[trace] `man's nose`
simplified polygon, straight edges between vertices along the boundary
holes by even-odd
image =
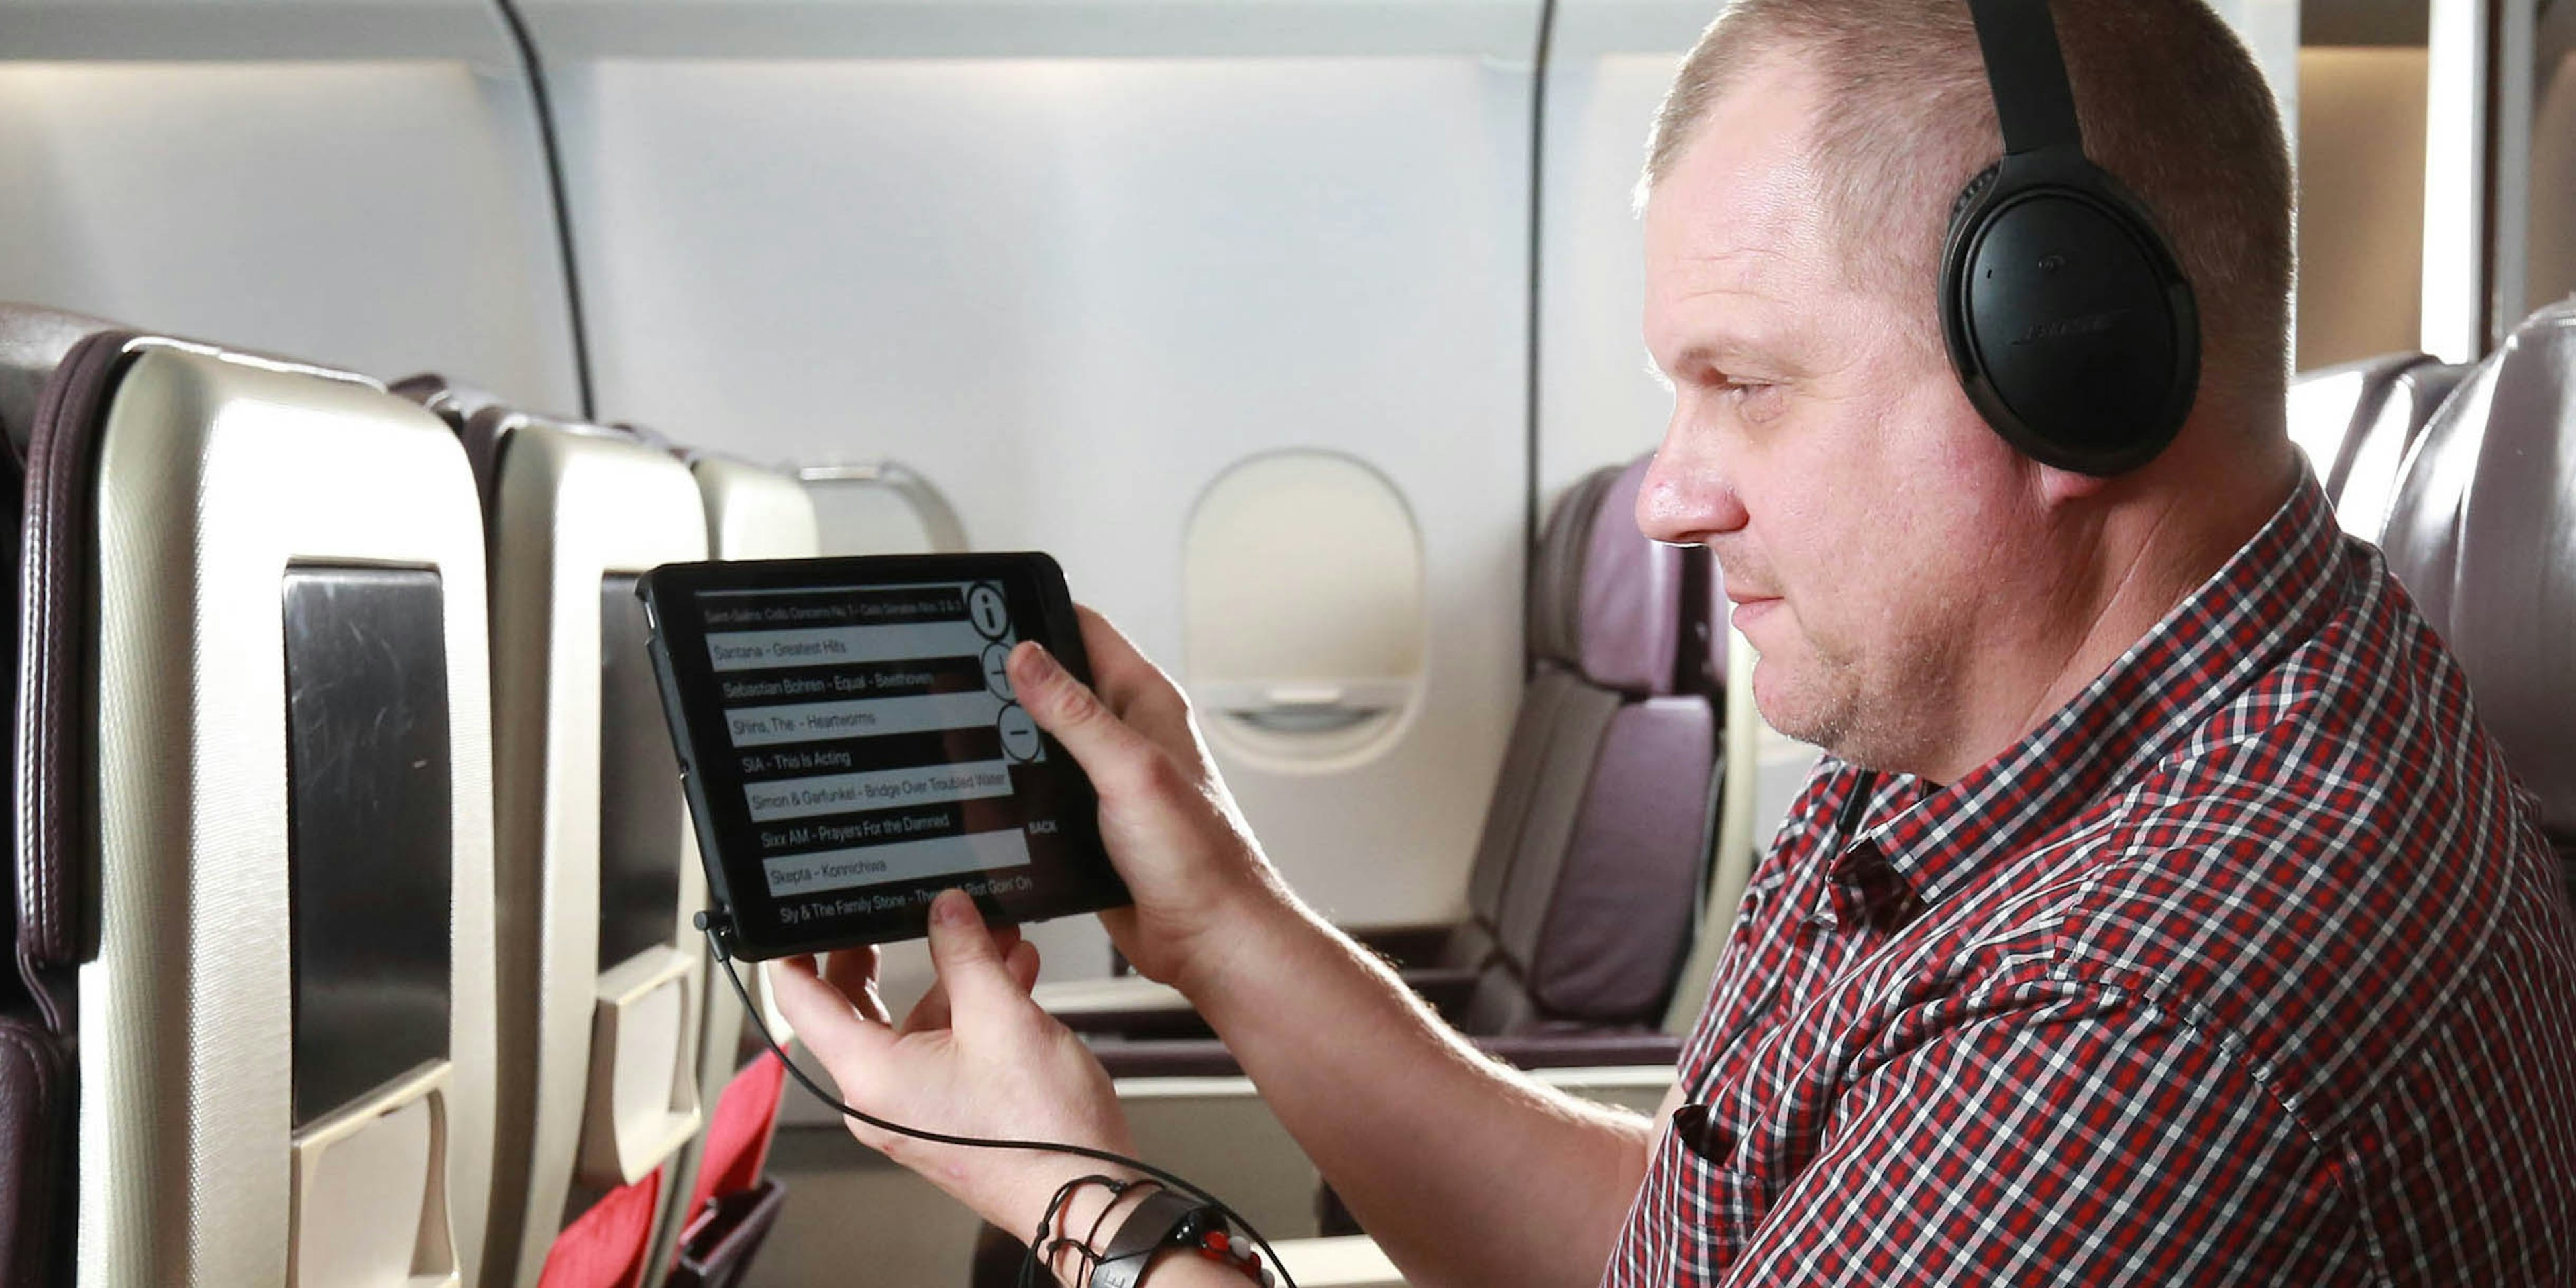
[[[1678,413],[1646,472],[1638,497],[1635,516],[1640,530],[1650,539],[1677,544],[1703,544],[1713,537],[1742,529],[1749,519],[1732,472],[1711,449],[1711,435],[1690,433]]]

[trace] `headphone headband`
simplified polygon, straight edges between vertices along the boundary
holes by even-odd
[[[2081,131],[2048,0],[1968,0],[1998,114],[2007,156],[2016,156],[2060,146],[2082,150]]]

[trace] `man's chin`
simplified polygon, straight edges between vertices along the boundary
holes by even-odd
[[[1781,735],[1832,751],[1848,730],[1839,705],[1814,692],[1811,678],[1788,658],[1757,652],[1752,681],[1754,705],[1762,720]]]

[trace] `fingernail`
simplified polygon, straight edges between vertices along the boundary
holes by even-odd
[[[941,892],[936,898],[931,911],[933,919],[944,924],[956,925],[964,922],[964,911],[968,904],[968,898],[960,891],[952,888]]]
[[[1060,669],[1058,662],[1044,645],[1035,641],[1028,641],[1029,660],[1028,665],[1038,678],[1052,678]]]

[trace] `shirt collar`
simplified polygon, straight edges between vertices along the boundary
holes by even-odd
[[[2018,853],[2176,750],[2189,736],[2316,630],[2332,607],[2332,571],[2343,539],[2323,491],[2303,465],[2300,483],[2265,525],[2223,568],[2182,602],[2085,690],[2014,747],[1954,784],[1939,787],[1907,775],[1850,773],[1848,791],[1869,793],[1857,835],[1840,828],[1830,843],[1833,920],[1904,921],[1947,896],[1992,858]]]

